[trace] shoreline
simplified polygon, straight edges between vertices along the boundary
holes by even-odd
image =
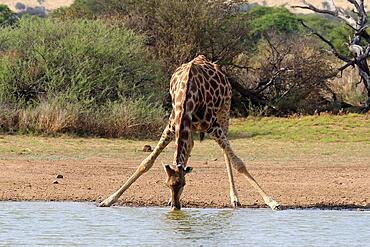
[[[346,211],[370,211],[370,204],[366,205],[352,204],[337,204],[333,205],[329,204],[311,204],[309,205],[282,205],[282,209],[277,211],[290,210],[325,210],[332,211],[330,210],[339,211],[343,210]],[[231,207],[231,205],[225,205],[209,204],[205,205],[201,203],[199,204],[184,204],[181,210],[186,209],[236,209],[234,210],[243,209],[271,209],[265,205],[241,205],[240,207],[236,208]],[[164,204],[167,203],[160,204],[149,202],[119,202],[111,206],[111,208],[121,208],[130,207],[137,208],[141,207],[148,208],[157,208],[170,209],[170,207]],[[34,200],[0,200],[0,203],[7,202],[13,202],[17,203],[21,202],[40,203],[89,203],[93,204],[98,207],[99,202],[86,200],[51,200],[38,199]]]

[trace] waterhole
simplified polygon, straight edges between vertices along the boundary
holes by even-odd
[[[0,246],[176,246],[180,244],[184,246],[326,246],[370,246],[370,211],[326,210],[287,210],[275,212],[268,209],[193,209],[186,208],[178,212],[170,212],[168,208],[146,208],[124,207],[99,208],[91,203],[58,202],[0,202]]]

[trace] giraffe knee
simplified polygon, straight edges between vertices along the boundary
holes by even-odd
[[[154,162],[154,161],[149,160],[145,160],[143,161],[142,161],[138,168],[138,169],[141,173],[145,173],[146,172],[153,166]]]
[[[243,173],[246,169],[246,167],[244,163],[240,158],[236,157],[235,156],[232,160],[232,164],[235,169],[240,173]]]

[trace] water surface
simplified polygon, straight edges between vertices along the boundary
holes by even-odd
[[[179,212],[170,212],[168,208],[140,208],[122,207],[100,208],[90,203],[58,202],[0,202],[0,246],[169,246],[177,244],[192,246],[334,246],[370,246],[370,211],[290,210],[275,212],[268,209],[184,209]]]

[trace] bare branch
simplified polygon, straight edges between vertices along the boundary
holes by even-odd
[[[336,71],[341,73],[350,66],[356,66],[357,69],[362,81],[367,89],[368,99],[365,103],[364,107],[365,111],[370,110],[370,71],[367,62],[367,58],[370,57],[370,35],[366,30],[367,26],[366,26],[368,18],[364,4],[364,0],[346,0],[353,5],[355,9],[353,11],[356,15],[356,19],[348,14],[341,8],[336,7],[333,0],[329,0],[331,10],[320,9],[309,3],[304,0],[302,1],[305,6],[291,6],[295,8],[309,9],[317,13],[326,14],[336,17],[344,21],[355,31],[354,36],[350,41],[348,45],[348,48],[353,55],[354,59],[351,59],[337,52],[332,43],[328,40],[301,21],[303,25],[324,42],[329,45],[336,57],[347,63]],[[368,42],[366,49],[360,45],[363,38]]]
[[[328,10],[322,9],[320,9],[309,3],[303,0],[304,1],[302,1],[304,5],[295,5],[290,7],[293,8],[298,8],[311,10],[318,13],[331,15],[333,16],[337,16],[337,12],[335,11]]]
[[[338,18],[343,20],[344,21],[355,30],[359,30],[360,28],[356,20],[349,15],[345,13],[345,11],[341,8],[336,7],[333,1],[331,4],[331,6],[335,8],[334,10],[330,10],[320,9],[309,3],[308,3],[304,0],[302,1],[304,5],[300,5],[290,6],[293,8],[298,8],[311,10],[317,13],[326,14],[337,17]],[[355,1],[353,0],[347,0],[350,1]]]
[[[263,87],[256,91],[257,94],[259,94],[269,87],[269,86],[273,84],[275,80],[282,72],[289,71],[289,69],[285,68],[281,68],[276,72],[275,72],[273,76],[270,79]]]
[[[339,53],[331,42],[324,37],[320,34],[304,23],[303,20],[300,20],[300,21],[304,27],[308,29],[310,32],[318,37],[327,44],[328,44],[335,56],[344,61],[348,63],[349,61],[350,63],[351,59]]]

